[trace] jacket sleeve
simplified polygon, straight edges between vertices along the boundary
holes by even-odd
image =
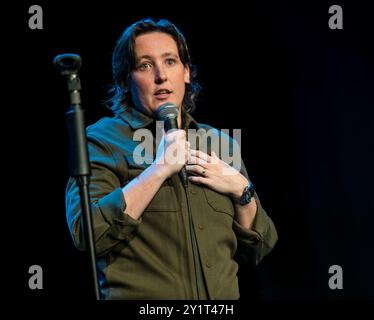
[[[277,232],[272,221],[263,208],[256,193],[252,201],[256,201],[257,209],[254,221],[251,229],[244,228],[235,220],[233,220],[233,229],[236,235],[238,242],[238,248],[237,255],[242,261],[249,262],[256,265],[273,249],[278,239]]]
[[[133,232],[141,222],[141,217],[138,221],[125,213],[126,203],[122,191],[121,181],[123,181],[123,177],[119,177],[119,174],[128,175],[128,168],[125,159],[118,156],[104,143],[92,136],[87,136],[88,148],[91,170],[89,190],[91,204],[94,234],[97,255],[100,256],[104,255],[112,249],[120,242],[124,240],[129,240]],[[82,225],[79,189],[75,178],[70,178],[67,185],[65,202],[67,219],[69,229],[76,247],[81,250],[85,250],[85,244]]]
[[[237,239],[238,245],[237,251],[235,257],[238,262],[243,262],[257,265],[273,248],[278,238],[276,229],[272,221],[265,211],[262,207],[257,194],[254,197],[257,205],[257,209],[254,221],[251,229],[244,228],[234,219],[232,227]],[[231,137],[225,131],[217,131],[220,139],[219,143],[221,151],[221,159],[237,170],[249,180],[249,178],[243,161],[241,157],[240,146],[237,140]],[[206,125],[205,127],[209,129]]]
[[[233,230],[237,237],[238,243],[237,257],[242,261],[257,265],[274,247],[278,239],[277,231],[272,221],[263,208],[256,192],[252,201],[256,201],[257,209],[254,221],[251,229],[245,228],[235,220],[233,220]],[[249,181],[249,178],[243,161],[241,159],[241,166],[240,171]]]

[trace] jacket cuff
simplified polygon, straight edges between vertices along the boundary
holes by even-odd
[[[237,237],[239,243],[248,246],[252,246],[262,240],[267,231],[269,226],[269,222],[266,214],[260,203],[257,199],[257,195],[256,194],[252,201],[255,200],[257,205],[257,208],[254,220],[251,229],[248,229],[244,227],[234,219],[233,224],[233,229]]]
[[[131,216],[124,212],[126,208],[126,204],[121,187],[115,190],[99,200],[96,205],[99,207],[102,214],[104,218],[111,226],[108,231],[108,235],[120,240],[126,239],[142,221],[141,217],[137,220],[131,217]]]

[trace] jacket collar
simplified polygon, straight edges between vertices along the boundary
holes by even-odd
[[[126,106],[124,106],[122,111],[119,115],[125,122],[129,124],[130,127],[134,130],[147,127],[148,126],[155,121],[155,118],[153,118],[139,111],[134,108]],[[184,121],[186,122],[187,126],[187,128],[199,128],[198,124],[192,116],[187,112],[183,112]]]

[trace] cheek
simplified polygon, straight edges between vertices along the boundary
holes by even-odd
[[[144,77],[136,77],[136,76],[132,78],[132,91],[138,95],[142,95],[146,94],[150,87],[149,79],[148,79]]]
[[[180,79],[179,84],[180,82],[179,88],[180,86],[180,90],[184,93],[184,92],[186,88],[186,84],[189,82],[186,82],[186,77],[184,76],[183,75]]]
[[[177,80],[179,90],[184,90],[185,88],[186,83],[190,82],[185,80],[188,80],[188,78],[185,72],[182,71],[178,73]]]
[[[147,87],[147,79],[144,77],[138,76],[134,76],[132,80],[133,86],[135,88],[139,91],[145,90],[143,89]]]
[[[191,83],[190,82],[190,73],[187,71],[185,71],[184,76],[184,82],[187,84]]]
[[[186,84],[183,82],[181,82],[179,92],[180,90],[181,95],[183,96],[185,92],[186,88]]]

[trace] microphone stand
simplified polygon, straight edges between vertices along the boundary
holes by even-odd
[[[86,249],[88,253],[94,282],[94,288],[96,300],[100,300],[100,295],[96,259],[96,253],[94,241],[94,235],[90,202],[89,187],[89,178],[91,173],[89,164],[87,142],[85,133],[84,112],[81,108],[80,90],[81,90],[80,80],[78,76],[78,71],[81,66],[81,56],[74,54],[63,54],[55,57],[54,62],[55,66],[60,70],[61,74],[67,78],[68,91],[70,96],[70,108],[66,115],[69,138],[69,175],[75,179],[79,188],[80,200],[81,200],[82,224]]]

